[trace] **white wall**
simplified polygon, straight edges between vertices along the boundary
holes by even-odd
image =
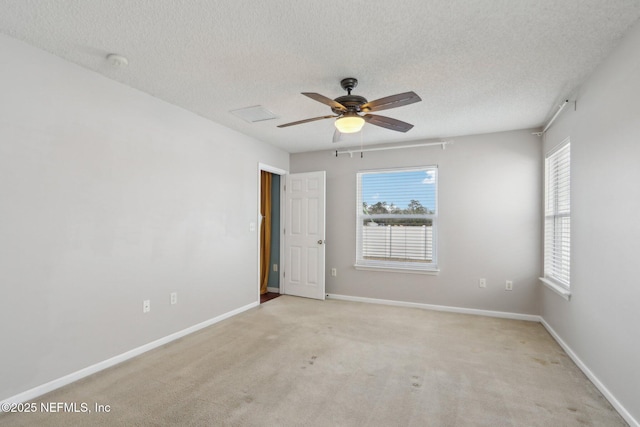
[[[329,151],[291,155],[291,172],[327,170],[327,203],[326,268],[338,268],[337,278],[327,273],[326,292],[343,295],[525,314],[539,314],[538,299],[540,290],[536,279],[540,273],[541,221],[540,217],[541,183],[541,162],[540,139],[526,130],[456,138],[445,150],[435,147],[366,152],[364,158],[343,156],[337,158]],[[439,265],[441,272],[438,276],[354,270],[355,246],[356,173],[360,170],[420,165],[439,165]],[[489,284],[485,290],[478,287],[478,278],[486,278]],[[514,291],[505,291],[505,280],[514,280]]]
[[[601,65],[577,94],[577,110],[570,104],[546,134],[545,152],[567,138],[571,138],[572,184],[572,230],[571,301],[566,301],[544,287],[542,298],[542,315],[545,320],[638,423],[640,419],[640,209],[640,77],[640,24],[637,24],[608,59]]]
[[[0,400],[6,398],[248,304],[257,301],[257,235],[248,228],[257,215],[258,161],[287,170],[289,154],[11,39],[0,35],[0,212],[0,323],[3,327],[0,356]],[[142,315],[142,300],[151,299],[152,312]],[[170,306],[168,294],[178,292],[178,305]]]

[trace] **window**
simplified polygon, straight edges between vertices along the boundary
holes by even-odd
[[[544,229],[544,279],[567,290],[570,285],[570,229],[571,225],[570,208],[570,144],[568,140],[556,149],[550,152],[545,159],[545,206]]]
[[[437,217],[437,166],[404,169],[382,170],[361,172],[357,174],[357,242],[356,268],[389,269],[396,269],[422,271],[437,271],[436,241]]]

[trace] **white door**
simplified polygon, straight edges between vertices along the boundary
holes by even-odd
[[[325,171],[307,173],[291,174],[287,175],[285,192],[286,208],[285,233],[285,255],[284,294],[325,300],[325,185],[326,175]]]

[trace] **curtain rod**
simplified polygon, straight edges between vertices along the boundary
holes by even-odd
[[[331,154],[337,156],[343,154],[348,154],[352,158],[354,153],[359,153],[373,151],[378,151],[399,149],[432,146],[440,146],[444,150],[446,145],[451,143],[448,141],[442,141],[440,142],[435,142],[404,145],[389,146],[385,147],[367,148],[348,150],[340,151],[336,150]]]
[[[552,117],[543,129],[542,131],[538,132],[531,133],[538,136],[542,136],[549,128],[553,123],[558,116],[563,110],[569,102],[567,98],[559,107],[557,111]]]
[[[558,111],[557,111],[544,128],[542,132],[544,133],[550,127],[557,117],[559,115],[569,102],[569,101],[567,98],[559,107]]]

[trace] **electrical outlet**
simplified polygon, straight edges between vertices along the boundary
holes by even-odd
[[[337,275],[337,268],[332,268],[331,271],[331,275],[332,277],[336,277]]]
[[[170,302],[172,305],[177,304],[177,292],[174,292],[170,294]]]
[[[513,289],[513,281],[509,280],[507,280],[505,286],[505,290],[510,291],[514,290]]]
[[[486,280],[485,278],[480,278],[478,283],[480,288],[486,288],[487,285]]]
[[[150,312],[150,300],[144,300],[143,303],[143,313],[147,313]]]
[[[278,271],[278,264],[273,264],[273,271],[276,272]]]

